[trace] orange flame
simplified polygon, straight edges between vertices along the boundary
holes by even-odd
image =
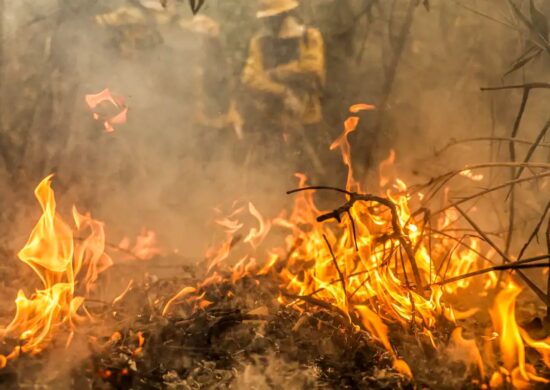
[[[480,351],[474,339],[465,339],[463,336],[463,329],[460,327],[456,327],[451,334],[451,341],[449,349],[448,347],[449,358],[455,361],[461,361],[465,363],[470,372],[473,366],[478,368],[480,378],[485,378],[485,370]]]
[[[478,182],[482,181],[484,179],[484,175],[482,174],[475,174],[469,169],[467,169],[460,172],[460,175],[465,177],[468,178],[473,181]]]
[[[234,282],[246,275],[277,275],[282,289],[276,301],[302,312],[306,304],[295,296],[312,297],[333,307],[356,327],[360,327],[385,348],[393,358],[393,368],[404,375],[413,377],[409,365],[397,356],[388,336],[388,323],[398,323],[427,338],[435,349],[438,345],[432,333],[440,316],[454,323],[474,315],[479,309],[474,299],[462,300],[460,311],[448,303],[461,296],[466,288],[473,297],[486,297],[489,290],[497,286],[498,276],[493,272],[439,286],[439,282],[484,268],[495,251],[482,252],[479,238],[455,239],[447,234],[436,233],[457,226],[460,217],[452,211],[444,212],[437,221],[429,221],[410,210],[411,197],[403,180],[382,175],[394,163],[394,153],[381,165],[381,177],[386,178],[377,201],[354,200],[355,194],[346,194],[347,200],[355,202],[339,215],[338,224],[317,221],[318,216],[323,215],[315,203],[313,190],[297,192],[291,213],[284,212],[271,221],[264,220],[256,208],[249,206],[249,212],[259,223],[259,228],[251,228],[245,240],[255,251],[264,240],[271,225],[288,231],[284,247],[269,248],[265,261],[257,268],[254,257],[232,254],[237,235],[246,226],[236,217],[243,209],[217,221],[226,230],[225,242],[206,253],[209,263],[207,274],[227,263],[233,264],[231,276],[225,279],[216,271],[196,288],[187,286],[168,302],[164,310],[165,315],[173,302],[190,294],[200,294],[201,287],[224,280]],[[500,346],[506,363],[490,377],[490,384],[506,383],[509,377],[517,387],[521,382],[540,381],[533,368],[524,362],[524,342],[537,350],[548,364],[550,357],[548,340],[535,341],[515,324],[512,302],[507,295],[499,295],[497,307],[506,308],[503,313],[499,308],[494,314],[495,330],[503,340],[512,340],[512,345]],[[475,340],[466,340],[460,327],[452,333],[450,349],[461,350],[457,358],[465,362],[473,373],[472,367],[477,368],[480,379],[485,380],[487,369],[482,357],[491,357],[491,336],[481,342],[484,346],[482,355]],[[351,116],[345,121],[343,134],[331,145],[331,150],[339,149],[348,171],[346,187],[348,191],[361,193],[361,184],[354,179],[348,135],[358,127],[359,116]],[[307,187],[307,177],[296,173],[300,188]],[[373,109],[368,105],[355,105],[349,111],[355,113],[363,109]],[[413,262],[419,275],[413,279]],[[427,288],[419,289],[415,281]]]
[[[330,150],[335,150],[333,149],[339,148],[341,152],[344,163],[348,168],[348,172],[349,172],[346,186],[346,190],[351,191],[359,191],[359,185],[354,181],[353,176],[353,170],[351,158],[351,148],[348,137],[350,133],[356,130],[358,124],[360,119],[356,116],[349,116],[344,123],[344,130],[343,134],[330,145]]]
[[[89,94],[85,95],[85,100],[92,113],[94,119],[102,122],[106,132],[110,133],[115,131],[114,125],[123,124],[127,122],[128,107],[126,105],[123,98],[114,96],[109,89],[105,89],[97,94]],[[99,108],[105,103],[110,104],[110,108],[115,110],[117,112],[110,114],[104,114],[100,113]]]
[[[65,324],[73,333],[77,324],[89,316],[83,307],[84,297],[77,294],[78,284],[86,292],[90,292],[99,274],[113,263],[104,252],[104,237],[103,224],[92,219],[90,215],[81,215],[73,208],[73,214],[76,225],[75,232],[82,233],[89,231],[89,235],[81,240],[76,239],[72,230],[57,213],[54,193],[51,187],[52,176],[47,176],[36,188],[35,195],[40,204],[43,213],[30,235],[26,244],[18,254],[19,259],[32,268],[42,283],[42,288],[36,290],[29,299],[21,289],[17,295],[15,316],[9,325],[0,331],[0,337],[18,337],[23,342],[6,358],[11,359],[16,357],[21,353],[40,353],[51,341],[56,330]],[[78,277],[83,269],[83,276]]]
[[[521,288],[511,280],[506,283],[505,288],[500,291],[496,298],[493,306],[489,311],[493,322],[494,330],[498,333],[499,345],[504,368],[511,373],[511,381],[514,386],[520,388],[524,388],[529,387],[529,382],[532,381],[543,383],[550,383],[548,379],[536,375],[534,368],[527,363],[525,357],[525,342],[542,353],[545,361],[548,367],[548,352],[550,348],[549,340],[541,341],[536,341],[530,338],[527,333],[517,325],[515,313],[515,307],[517,296],[521,293]],[[501,381],[506,381],[506,378],[501,378]],[[503,374],[495,373],[497,376]],[[494,380],[499,381],[495,376]]]
[[[387,159],[382,161],[379,165],[379,184],[380,188],[384,188],[386,185],[392,181],[390,173],[388,171],[393,165],[395,163],[396,155],[395,151],[392,148],[389,155]]]
[[[159,255],[163,252],[159,245],[156,232],[152,230],[144,228],[136,238],[134,246],[132,246],[129,237],[124,237],[118,245],[118,247],[132,255],[135,259],[147,261],[152,259]]]

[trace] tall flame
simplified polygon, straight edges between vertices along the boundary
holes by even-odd
[[[15,316],[9,325],[0,331],[0,337],[18,337],[22,342],[7,357],[8,361],[23,353],[38,354],[50,343],[56,330],[63,326],[67,326],[72,334],[78,324],[89,316],[83,307],[84,297],[79,295],[76,290],[87,292],[91,290],[99,274],[111,265],[111,260],[104,252],[105,238],[103,224],[92,219],[90,215],[81,215],[73,208],[73,214],[76,225],[76,232],[83,233],[89,231],[88,236],[81,240],[75,239],[73,231],[61,218],[57,212],[54,192],[51,187],[52,177],[50,174],[36,188],[35,195],[42,209],[42,215],[33,229],[26,244],[18,254],[19,259],[31,267],[40,280],[42,285],[29,298],[21,289],[17,294]],[[85,270],[80,277],[81,270]]]
[[[548,352],[550,348],[549,340],[541,341],[535,341],[522,329],[518,325],[516,321],[515,308],[517,296],[521,293],[521,289],[517,284],[510,280],[497,296],[493,306],[490,310],[491,317],[495,331],[498,335],[501,358],[503,365],[507,372],[511,372],[511,381],[514,386],[518,388],[529,388],[529,381],[534,381],[544,383],[550,383],[549,380],[536,375],[535,368],[526,363],[525,348],[525,342],[540,352],[543,356],[546,364],[550,367],[548,360]],[[502,374],[498,372],[493,375],[501,376]],[[502,378],[503,382],[507,378]]]

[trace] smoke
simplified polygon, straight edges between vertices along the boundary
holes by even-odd
[[[182,3],[170,1],[167,12],[148,10],[131,1],[83,1],[75,2],[43,2],[39,5],[4,4],[2,95],[3,133],[24,146],[22,156],[14,156],[23,179],[10,202],[15,203],[45,174],[57,172],[56,183],[65,194],[67,205],[75,203],[104,219],[114,238],[133,234],[145,225],[159,231],[166,244],[197,256],[206,246],[212,207],[240,198],[249,199],[266,206],[262,211],[279,210],[286,202],[284,191],[294,186],[293,171],[299,168],[283,149],[265,153],[265,158],[247,159],[254,134],[248,133],[239,141],[232,123],[216,129],[196,121],[198,105],[209,106],[209,115],[223,114],[231,101],[238,104],[245,94],[239,80],[246,57],[249,38],[259,27],[253,2],[208,1],[201,15],[212,19],[198,27],[191,25],[191,11]],[[548,60],[542,59],[502,80],[501,76],[525,47],[526,37],[519,34],[509,8],[474,0],[467,2],[429,1],[430,8],[416,7],[400,53],[400,34],[407,28],[407,1],[374,5],[364,17],[364,2],[348,1],[346,7],[334,1],[304,2],[300,13],[305,23],[319,27],[325,38],[328,76],[325,98],[325,123],[314,137],[336,138],[348,104],[363,102],[379,105],[379,113],[367,113],[357,135],[353,135],[355,162],[359,169],[373,168],[395,148],[400,175],[411,182],[427,179],[438,172],[425,159],[450,139],[474,136],[506,136],[510,131],[519,92],[480,92],[479,87],[543,79],[548,73]],[[107,87],[124,98],[129,108],[129,120],[112,134],[105,134],[86,106],[83,97]],[[477,143],[460,146],[446,153],[439,166],[451,167],[505,156],[506,149]],[[520,133],[527,138],[535,135],[544,120],[544,98],[533,98]],[[343,171],[338,160],[322,147],[327,142],[318,145],[318,154],[327,156],[327,175],[314,179],[325,184],[343,185]],[[6,166],[1,176],[12,174],[13,166]],[[209,78],[205,87],[198,85],[205,73]]]
[[[272,353],[260,357],[256,357],[255,363],[246,365],[242,371],[237,374],[233,384],[236,389],[253,389],[260,390],[276,388],[295,389],[302,389],[315,387],[317,383],[315,370],[311,367],[301,367],[296,363],[286,362],[283,358],[279,357]]]
[[[297,184],[292,174],[299,167],[287,151],[272,146],[268,133],[263,148],[257,151],[254,133],[246,132],[240,140],[234,122],[212,127],[197,120],[199,106],[206,106],[211,119],[225,114],[232,102],[237,104],[246,94],[239,79],[246,58],[249,39],[261,24],[255,17],[255,2],[208,0],[201,12],[213,22],[202,33],[193,29],[188,4],[169,0],[169,11],[152,11],[140,8],[136,1],[106,0],[19,2],[0,0],[2,14],[0,64],[0,246],[15,251],[22,246],[39,212],[31,192],[42,177],[52,172],[61,212],[67,213],[73,203],[106,223],[107,239],[116,245],[124,236],[134,237],[144,226],[158,232],[162,245],[191,259],[200,259],[212,239],[212,209],[219,205],[227,207],[237,200],[252,201],[266,218],[274,216],[291,201],[283,193]],[[336,138],[349,105],[360,102],[376,104],[380,110],[363,114],[361,127],[352,136],[355,163],[367,178],[369,187],[376,191],[375,168],[394,148],[397,156],[395,172],[408,183],[420,182],[465,164],[508,159],[507,144],[481,143],[458,145],[439,157],[433,154],[450,140],[481,136],[509,137],[522,91],[481,92],[479,87],[547,80],[550,74],[548,55],[503,79],[502,75],[528,45],[523,29],[505,2],[429,0],[429,8],[416,7],[401,50],[400,35],[408,20],[409,0],[371,2],[355,0],[303,0],[301,14],[304,22],[318,27],[325,36],[327,63],[327,85],[324,93],[325,121],[311,137]],[[106,88],[123,97],[129,109],[128,122],[107,134],[85,104],[84,96]],[[548,93],[542,91],[533,93],[518,137],[532,140],[548,118]],[[274,359],[265,371],[251,365],[237,378],[236,386],[266,388],[272,375],[287,364]],[[538,187],[522,189],[518,230],[541,210]],[[317,184],[345,185],[344,170],[339,161],[324,148],[317,151],[328,165],[326,177],[315,176]],[[131,11],[119,17],[140,19],[130,27],[110,26],[101,15],[111,14],[121,7],[139,8],[138,17]],[[499,232],[505,228],[506,212],[483,204],[486,225]],[[508,172],[486,173],[484,185],[507,176]],[[538,0],[540,10],[550,18],[550,3]],[[462,178],[458,185],[469,189],[476,184]],[[288,389],[295,379],[289,378],[280,385]],[[205,86],[199,86],[203,74],[210,75]],[[518,147],[518,156],[524,156],[527,147]],[[535,157],[547,160],[546,152]]]

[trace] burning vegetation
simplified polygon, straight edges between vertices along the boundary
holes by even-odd
[[[0,385],[6,388],[175,389],[428,388],[541,389],[550,387],[550,202],[546,198],[550,165],[541,155],[550,123],[548,119],[533,139],[517,138],[534,91],[550,89],[545,81],[481,88],[488,93],[522,92],[510,137],[486,136],[454,139],[423,162],[415,159],[399,165],[403,140],[383,144],[379,135],[370,137],[365,157],[356,157],[363,144],[358,133],[373,128],[382,134],[389,127],[391,91],[415,11],[421,5],[429,13],[434,2],[413,0],[398,13],[402,31],[393,40],[390,67],[385,70],[384,92],[375,106],[354,98],[343,119],[338,107],[338,135],[327,129],[325,93],[338,77],[326,52],[337,43],[324,40],[326,32],[305,22],[297,11],[303,5],[316,9],[311,1],[261,0],[253,13],[264,25],[250,38],[246,60],[241,61],[240,81],[222,82],[233,65],[223,52],[225,29],[206,14],[182,19],[173,1],[142,1],[94,15],[95,27],[114,34],[121,62],[138,63],[143,50],[174,48],[166,42],[182,29],[188,40],[181,46],[200,47],[203,59],[187,53],[191,71],[183,77],[194,94],[188,98],[192,113],[152,105],[160,110],[140,111],[156,98],[149,90],[135,99],[133,90],[91,87],[79,92],[80,112],[67,114],[85,122],[90,133],[72,141],[94,146],[89,171],[97,174],[86,182],[78,164],[45,165],[24,177],[25,157],[14,158],[17,143],[0,136],[0,153],[12,183],[31,192],[24,178],[43,177],[33,192],[41,211],[25,243],[13,235],[14,252],[11,277],[0,267],[0,288],[10,308],[2,310],[0,334]],[[212,220],[205,224],[211,242],[197,259],[187,243],[196,238],[178,219],[176,199],[190,195],[177,185],[166,195],[152,179],[169,175],[173,154],[179,155],[176,178],[186,177],[187,163],[206,184],[215,181],[200,154],[225,155],[218,146],[230,140],[238,144],[230,158],[244,178],[236,201],[220,187],[199,193],[206,199],[216,199]],[[508,0],[509,11],[529,35],[530,46],[505,72],[507,77],[550,52],[546,19],[533,0],[524,5]],[[260,170],[259,176],[271,176],[264,159],[293,179],[283,209],[256,197],[247,174]],[[113,223],[101,205],[115,191],[112,182],[119,180],[126,192],[119,205],[150,202],[151,208],[130,207],[142,229],[133,236],[131,223]],[[490,157],[500,156],[496,145],[508,144],[507,158],[465,164],[449,150],[487,140],[491,145]],[[204,131],[195,143],[191,136],[132,133],[132,127],[170,128],[170,119]],[[364,17],[366,36],[377,12],[384,15],[382,2],[368,0],[356,16],[357,2],[345,2],[357,23]],[[159,86],[161,96],[180,93],[179,79],[154,75],[139,81]],[[533,199],[545,198],[546,207],[530,207],[530,223],[518,223],[518,205],[526,191]],[[77,186],[76,198],[105,223],[64,204]],[[208,10],[208,0],[188,1],[193,15]],[[170,233],[182,241],[182,247],[165,238],[174,225],[192,238]],[[123,155],[120,171],[111,175],[101,170]],[[435,167],[448,152],[455,169]],[[144,145],[153,149],[164,136],[166,144],[157,150],[138,153]],[[160,213],[156,200],[166,196],[167,213]],[[49,152],[47,142],[24,152]],[[145,228],[151,218],[144,210],[156,215],[157,227]],[[184,213],[199,213],[184,198]],[[289,154],[289,167],[277,160],[280,154]],[[355,54],[360,65],[367,42]],[[216,175],[228,175],[223,159]],[[257,130],[262,127],[277,134],[270,138]],[[413,41],[411,52],[421,50],[421,43]],[[166,165],[150,163],[156,158],[168,160]],[[179,160],[183,143],[189,156]],[[425,168],[427,180],[415,180]],[[342,186],[330,185],[333,175]],[[16,220],[16,210],[5,214]],[[340,38],[354,32],[336,32]],[[527,148],[519,160],[521,144]]]
[[[432,379],[423,365],[446,358],[462,367],[462,386],[529,388],[550,383],[546,375],[550,366],[550,338],[540,338],[545,328],[541,325],[519,326],[516,310],[523,267],[547,268],[547,255],[511,261],[480,229],[477,235],[453,236],[463,216],[475,230],[479,229],[456,203],[430,215],[423,190],[433,199],[440,180],[410,189],[400,179],[380,178],[384,186],[378,195],[366,194],[353,174],[348,136],[360,122],[357,113],[375,107],[361,104],[349,108],[352,115],[345,121],[344,132],[330,147],[341,151],[343,163],[349,168],[346,189],[307,185],[307,176],[297,173],[298,189],[288,192],[295,197],[293,209],[267,221],[251,202],[247,206],[236,203],[230,213],[215,220],[227,238],[207,251],[200,275],[169,281],[146,280],[139,286],[130,281],[126,289],[95,316],[86,307],[100,275],[114,264],[106,250],[104,224],[73,209],[74,228],[65,223],[57,211],[50,175],[34,191],[43,213],[18,257],[36,273],[42,285],[28,298],[22,290],[17,293],[15,319],[1,332],[6,347],[12,345],[12,351],[0,358],[4,370],[26,355],[39,355],[56,339],[63,339],[67,349],[82,324],[117,319],[132,325],[115,332],[103,344],[94,334],[87,337],[96,357],[87,372],[93,384],[100,380],[118,386],[150,385],[156,381],[173,387],[202,385],[200,375],[229,383],[235,375],[229,368],[272,350],[285,360],[291,356],[307,366],[315,363],[328,383],[397,386],[425,383],[436,387],[442,384],[437,368]],[[318,362],[324,342],[300,339],[313,331],[331,340],[331,354],[354,353],[358,379],[335,378],[351,367],[338,367],[334,357]],[[140,235],[133,250],[127,238],[116,249],[143,261],[162,254],[154,244],[155,232],[147,231]],[[329,212],[319,210],[314,198],[316,191],[335,191],[345,199],[345,204]],[[149,303],[129,322],[123,309],[129,301],[144,298]],[[283,351],[283,343],[307,343],[306,351]],[[194,361],[192,371],[176,369],[182,358]],[[268,246],[272,234],[281,245]],[[454,173],[471,175],[471,167]],[[185,286],[170,296],[179,283]],[[526,283],[545,299],[536,286]],[[419,352],[426,362],[419,364]]]

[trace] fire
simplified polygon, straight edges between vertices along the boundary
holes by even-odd
[[[127,120],[128,109],[123,98],[113,95],[108,88],[104,90],[96,94],[89,94],[85,96],[85,100],[89,108],[92,112],[93,118],[97,121],[102,122],[106,132],[110,133],[115,131],[114,125],[125,124]]]
[[[481,181],[484,179],[484,175],[482,174],[475,174],[469,169],[467,169],[460,172],[460,175],[470,179],[471,180],[477,182]]]
[[[476,342],[474,339],[466,339],[463,335],[463,328],[458,327],[453,330],[451,337],[451,342],[448,351],[449,358],[455,361],[462,361],[467,367],[468,371],[471,371],[473,367],[477,368],[479,376],[484,379],[485,375],[485,369],[481,354]]]
[[[118,249],[131,255],[132,259],[145,260],[143,261],[150,260],[162,254],[162,250],[159,245],[156,231],[144,228],[136,238],[134,245],[131,244],[131,240],[127,237],[123,238],[118,245]]]
[[[546,364],[549,368],[548,353],[550,350],[550,340],[536,341],[529,336],[526,331],[520,328],[517,323],[515,313],[516,298],[521,292],[521,288],[510,279],[496,297],[494,305],[490,310],[490,313],[495,332],[499,335],[498,340],[501,358],[505,372],[511,373],[511,381],[514,386],[518,388],[525,388],[529,387],[529,382],[534,381],[544,383],[550,383],[550,381],[537,375],[534,367],[526,363],[525,348],[525,343],[537,350],[543,355]],[[507,377],[502,375],[503,369],[493,374],[492,381],[498,381],[500,383],[508,381]]]
[[[31,267],[40,280],[42,287],[35,290],[29,298],[21,289],[17,295],[15,316],[9,325],[0,331],[0,337],[15,337],[20,339],[20,344],[6,357],[8,361],[24,353],[38,354],[50,344],[56,331],[65,326],[70,330],[69,343],[78,324],[90,318],[84,307],[84,294],[89,292],[97,281],[98,275],[112,264],[111,259],[104,253],[105,239],[103,224],[95,220],[88,214],[82,215],[73,207],[73,216],[76,227],[73,229],[65,223],[57,212],[54,192],[51,187],[52,176],[47,176],[36,188],[35,195],[42,209],[42,215],[32,231],[26,244],[18,254],[19,259]],[[76,234],[87,235],[82,238]],[[1,363],[7,361],[3,356]]]
[[[407,329],[424,338],[436,349],[444,348],[448,351],[459,351],[454,357],[465,363],[470,373],[491,386],[505,383],[510,380],[515,386],[543,380],[525,360],[525,344],[539,351],[548,366],[550,359],[550,340],[535,341],[515,323],[514,303],[519,290],[515,284],[508,283],[497,297],[491,315],[494,325],[481,340],[464,338],[462,328],[457,326],[452,334],[449,346],[439,345],[433,331],[443,321],[450,325],[474,315],[480,310],[477,301],[489,296],[489,292],[500,286],[496,272],[485,272],[475,278],[459,279],[463,275],[480,270],[490,263],[495,250],[484,251],[479,238],[468,236],[456,238],[444,232],[457,226],[461,216],[452,209],[433,219],[425,212],[411,210],[411,203],[424,196],[413,197],[402,180],[385,175],[396,158],[394,151],[383,163],[380,172],[383,187],[378,195],[365,195],[360,182],[355,180],[348,137],[357,128],[360,118],[354,114],[345,121],[343,134],[330,146],[331,150],[339,149],[348,171],[346,190],[331,189],[344,193],[346,204],[330,213],[319,210],[314,199],[314,188],[307,188],[307,177],[301,173],[296,175],[299,181],[292,210],[270,221],[265,220],[254,206],[249,205],[248,212],[258,223],[258,227],[252,227],[247,234],[242,232],[247,225],[238,218],[244,211],[243,207],[216,221],[225,229],[226,237],[222,244],[209,250],[207,254],[207,280],[195,287],[186,287],[169,300],[163,311],[164,316],[176,301],[192,302],[191,294],[199,300],[204,296],[203,287],[225,279],[218,271],[228,265],[231,270],[230,281],[234,282],[245,276],[273,276],[281,285],[277,302],[303,312],[312,301],[324,309],[328,308],[338,313],[356,329],[365,331],[392,355],[394,369],[412,378],[411,368],[398,355],[390,340],[390,330],[396,328]],[[257,248],[263,243],[270,230],[276,228],[286,230],[285,246],[268,249],[260,267],[256,263]],[[498,368],[491,360],[493,344],[499,339],[504,365]],[[233,250],[241,235],[255,257],[238,255]],[[350,110],[351,114],[374,107],[369,105],[355,105]],[[484,178],[470,173],[469,178],[476,181]],[[456,277],[454,283],[440,283]],[[467,293],[472,299],[459,299]]]
[[[382,161],[379,165],[379,187],[384,188],[387,184],[391,182],[390,175],[388,171],[393,165],[395,163],[396,155],[395,151],[392,148],[389,155],[387,159]]]
[[[329,222],[318,223],[318,216],[322,215],[314,204],[312,192],[302,192],[297,195],[293,212],[284,225],[292,231],[286,243],[302,242],[293,252],[279,276],[288,295],[300,297],[311,296],[333,305],[346,314],[350,320],[361,325],[390,352],[395,354],[388,338],[387,321],[417,328],[428,336],[435,325],[438,316],[452,311],[440,302],[444,291],[435,286],[430,287],[430,293],[426,294],[422,287],[433,283],[438,277],[436,264],[431,258],[423,233],[429,229],[421,218],[415,219],[409,208],[410,197],[406,193],[407,186],[397,178],[394,191],[388,190],[385,195],[361,199],[349,192],[347,196],[350,206],[340,213],[333,214],[334,218],[342,222],[342,226],[333,227]],[[348,134],[356,129],[360,119],[352,115],[345,123],[343,135],[332,144],[331,149],[340,148],[344,164],[348,167],[347,191],[361,192],[361,185],[353,178]],[[477,257],[474,253],[462,254],[472,257],[471,263],[476,263]],[[300,187],[305,187],[305,177],[301,176]],[[394,154],[386,161],[386,165],[395,159]],[[300,305],[299,301],[292,301],[292,305]],[[308,266],[309,259],[316,260]],[[301,270],[297,274],[290,270]]]

